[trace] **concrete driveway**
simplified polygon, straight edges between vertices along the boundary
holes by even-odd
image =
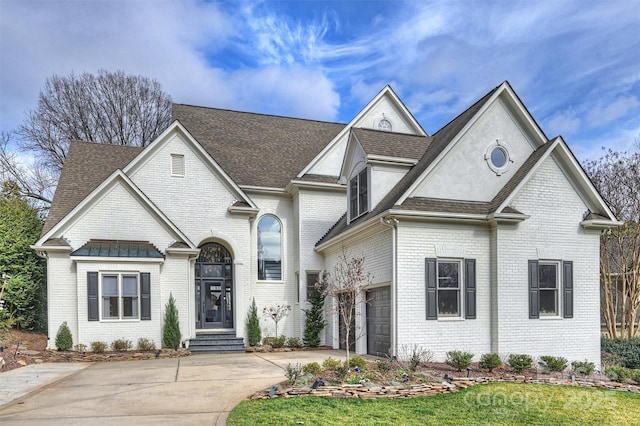
[[[183,358],[140,361],[95,363],[86,368],[78,370],[27,395],[0,407],[0,423],[21,425],[138,424],[225,425],[229,411],[248,396],[285,379],[284,368],[288,363],[322,362],[328,356],[344,360],[344,351],[310,351],[249,354],[213,354],[193,355]]]

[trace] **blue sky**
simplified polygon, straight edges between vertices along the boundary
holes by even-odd
[[[49,75],[92,72],[101,68],[148,76],[158,80],[175,102],[332,121],[347,122],[386,84],[390,84],[430,135],[504,80],[509,81],[549,138],[561,133],[580,160],[602,156],[602,146],[622,150],[631,148],[640,135],[640,0],[456,1],[290,1],[238,2],[138,0],[37,1],[0,0],[0,130],[11,131],[22,121],[26,110],[36,106],[39,89]]]

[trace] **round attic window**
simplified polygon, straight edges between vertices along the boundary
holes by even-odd
[[[379,130],[388,131],[392,131],[392,126],[390,121],[385,118],[385,119],[380,120],[378,123],[378,128]]]
[[[506,164],[508,159],[508,155],[505,149],[500,146],[496,146],[491,152],[490,156],[490,160],[494,167],[498,169],[503,168]]]
[[[497,140],[489,145],[485,151],[484,158],[488,166],[495,174],[499,176],[505,173],[508,169],[510,164],[514,162],[514,160],[510,155],[507,147],[498,140]]]

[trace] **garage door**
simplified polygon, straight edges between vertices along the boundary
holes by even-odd
[[[391,311],[390,286],[373,289],[367,292],[367,306],[366,310],[367,314],[367,353],[371,355],[383,356],[388,354],[391,344],[390,334],[391,322]]]

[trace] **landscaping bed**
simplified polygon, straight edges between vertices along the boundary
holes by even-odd
[[[338,360],[326,359],[323,365],[287,366],[285,374],[289,379],[269,388],[251,395],[251,399],[261,399],[281,397],[286,398],[305,396],[322,396],[326,397],[371,399],[386,398],[404,398],[416,396],[425,396],[454,392],[472,385],[505,382],[571,386],[610,390],[619,390],[640,393],[640,383],[632,380],[614,381],[600,372],[589,374],[579,374],[574,371],[555,372],[543,367],[544,363],[538,361],[537,366],[517,371],[507,364],[490,370],[481,367],[479,363],[470,363],[469,368],[461,371],[446,363],[436,362],[422,362],[413,364],[409,361],[394,361],[369,357],[369,361],[355,355],[351,360],[349,369]]]

